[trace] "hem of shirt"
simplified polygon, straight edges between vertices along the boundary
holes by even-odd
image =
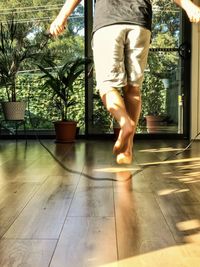
[[[150,31],[151,31],[151,24],[144,23],[140,22],[142,23],[136,22],[138,23],[134,22],[121,21],[119,22],[113,22],[105,24],[99,25],[98,25],[94,27],[93,28],[92,34],[94,34],[98,29],[108,26],[118,24],[124,24],[137,25],[145,28]]]

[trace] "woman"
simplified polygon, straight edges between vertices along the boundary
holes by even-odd
[[[103,102],[105,106],[119,124],[121,129],[117,140],[112,151],[116,154],[116,160],[118,164],[130,164],[132,161],[133,140],[140,114],[141,108],[141,100],[140,91],[142,84],[144,72],[147,60],[151,35],[151,30],[152,10],[150,0],[96,0],[93,30],[93,51],[97,85]],[[54,36],[61,34],[64,30],[67,23],[67,20],[75,8],[80,2],[80,0],[67,0],[56,18],[52,23],[50,27],[50,33]],[[173,1],[185,10],[191,22],[200,23],[200,8],[194,4],[189,0],[175,0]],[[120,88],[123,92],[123,99],[119,90]]]

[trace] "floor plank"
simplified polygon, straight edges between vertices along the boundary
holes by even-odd
[[[124,186],[120,185],[120,187],[115,189],[115,201],[116,219],[117,235],[119,255],[119,259],[129,258],[133,256],[151,251],[160,249],[175,245],[176,243],[173,237],[162,213],[155,199],[154,194],[150,193],[139,193],[135,192],[131,185],[124,184]]]
[[[40,188],[28,204],[20,215],[5,234],[3,238],[31,238],[35,239],[38,238],[43,239],[48,238],[46,239],[58,238],[70,205],[71,201],[73,195],[78,181],[78,177],[62,176],[49,176],[47,180],[42,184]]]
[[[11,183],[4,186],[0,189],[0,236],[2,237],[9,228],[20,214],[23,210],[24,208],[34,195],[37,190],[39,189],[39,185],[38,184],[30,183]]]
[[[3,267],[11,267],[9,266],[16,267],[20,266],[27,267],[48,267],[54,250],[56,245],[56,240],[1,240],[0,243],[0,266]]]
[[[79,267],[81,266],[94,267],[115,262],[115,266],[114,264],[113,267],[117,266],[116,240],[115,235],[115,227],[114,218],[98,217],[69,217],[66,222],[63,229],[58,245],[51,263],[50,267],[59,267],[68,266]]]

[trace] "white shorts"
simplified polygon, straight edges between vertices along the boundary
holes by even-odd
[[[94,33],[92,45],[93,49],[94,62],[96,75],[97,87],[100,91],[101,94],[107,93],[111,88],[122,88],[128,84],[136,86],[141,86],[143,80],[144,70],[146,66],[148,54],[151,35],[151,32],[147,29],[137,25],[125,24],[116,24],[101,28]]]

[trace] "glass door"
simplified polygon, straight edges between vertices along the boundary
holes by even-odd
[[[153,14],[152,39],[144,81],[142,89],[142,100],[143,104],[141,117],[138,127],[138,133],[146,133],[157,134],[161,133],[170,134],[183,134],[187,135],[186,126],[188,118],[186,110],[189,110],[187,103],[189,89],[190,71],[190,36],[188,36],[190,32],[189,25],[184,14],[180,8],[174,5],[171,1],[163,2],[155,0],[153,2]]]
[[[49,28],[50,24],[57,15],[63,4],[62,1],[35,1],[34,5],[29,5],[26,0],[20,1],[0,1],[0,23],[5,32],[9,32],[8,23],[14,20],[16,29],[19,37],[23,36],[24,43],[20,44],[22,46],[24,55],[29,54],[28,49],[35,46],[36,43],[41,44],[46,43],[43,49],[40,57],[37,57],[37,61],[29,58],[21,63],[21,67],[16,80],[16,88],[18,100],[23,99],[27,104],[26,122],[28,133],[32,134],[33,128],[38,131],[38,134],[50,135],[54,134],[53,122],[61,119],[61,115],[62,105],[58,98],[55,97],[54,91],[49,88],[43,86],[45,81],[41,78],[44,75],[37,66],[40,65],[54,75],[55,71],[51,66],[56,63],[57,69],[62,68],[63,65],[78,58],[84,58],[84,53],[85,27],[84,22],[85,18],[84,14],[85,10],[83,1],[68,19],[68,25],[64,33],[57,38],[48,38],[46,33]],[[85,76],[82,72],[73,85],[74,93],[69,95],[68,102],[69,106],[68,111],[68,119],[78,121],[79,130],[80,134],[85,134]],[[15,53],[20,54],[15,45],[16,41],[12,42],[9,38],[6,43],[9,49],[4,49],[6,56],[2,57],[5,61],[5,65],[9,66],[10,62],[14,62],[13,60]],[[0,101],[7,101],[7,96],[5,86],[2,86],[0,92]],[[10,134],[5,126],[5,135]],[[0,111],[0,120],[3,119],[2,113]],[[23,57],[21,51],[19,58]]]
[[[189,116],[188,112],[189,108],[188,103],[189,103],[190,67],[190,25],[181,9],[170,1],[163,1],[153,0],[153,14],[152,37],[147,67],[145,71],[145,76],[142,91],[142,111],[137,130],[137,134],[166,134],[187,135],[188,124]],[[100,98],[95,86],[95,72],[91,81],[93,91],[90,100],[93,101],[87,105],[90,107],[90,115],[88,131],[89,134],[102,134],[113,133],[113,126],[112,119],[103,106]]]

